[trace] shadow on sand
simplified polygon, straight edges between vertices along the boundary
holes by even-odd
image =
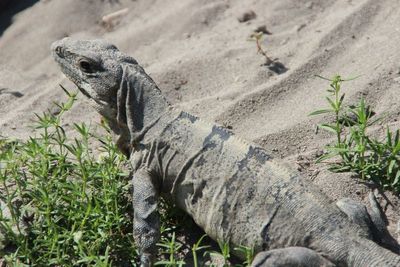
[[[0,37],[1,37],[3,33],[12,23],[12,19],[14,15],[38,2],[38,0],[0,0]]]

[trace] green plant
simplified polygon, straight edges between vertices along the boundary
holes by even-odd
[[[164,266],[173,267],[182,266],[186,263],[182,260],[177,259],[177,254],[181,248],[182,244],[177,242],[175,236],[175,232],[171,232],[173,233],[169,236],[171,237],[164,236],[161,238],[161,242],[158,245],[159,247],[164,249],[163,253],[167,254],[168,255],[168,259],[159,261],[155,263],[156,266],[160,265]]]
[[[135,256],[135,246],[133,242],[131,221],[132,208],[127,200],[128,190],[127,173],[121,172],[124,159],[114,145],[109,134],[103,138],[91,133],[90,127],[84,124],[74,124],[74,132],[67,134],[61,123],[61,117],[74,103],[76,94],[71,94],[65,90],[68,95],[67,103],[59,105],[61,112],[57,115],[46,113],[37,116],[36,128],[42,131],[38,137],[31,137],[25,141],[15,141],[1,140],[0,145],[0,181],[1,185],[0,200],[1,209],[0,216],[0,232],[4,238],[2,255],[9,265],[49,266],[105,266],[129,264]],[[98,142],[102,158],[96,159],[90,147],[90,142]],[[78,136],[72,139],[70,135]]]
[[[236,251],[237,251],[243,255],[244,255],[245,261],[244,260],[243,265],[247,266],[251,266],[251,264],[253,260],[255,255],[254,254],[254,250],[255,249],[244,246],[240,246],[236,248],[233,249]]]
[[[255,41],[256,43],[257,49],[257,53],[260,53],[265,59],[265,65],[269,66],[270,65],[275,61],[269,57],[266,52],[261,43],[263,35],[263,32],[256,32],[252,34],[249,39],[251,41]]]
[[[380,118],[371,121],[372,114],[371,110],[366,104],[364,99],[360,99],[358,105],[354,107],[345,107],[343,103],[345,96],[341,91],[342,82],[351,80],[353,79],[342,79],[339,74],[330,79],[319,76],[317,77],[330,81],[330,88],[326,91],[330,94],[326,98],[329,105],[327,108],[314,111],[309,115],[333,114],[334,122],[320,124],[319,128],[326,130],[335,134],[336,138],[336,143],[326,146],[326,151],[316,162],[323,162],[326,160],[339,157],[340,162],[328,162],[332,171],[338,172],[353,171],[360,175],[362,179],[374,181],[381,188],[400,192],[400,143],[399,130],[396,130],[393,134],[387,126],[386,131],[386,137],[382,142],[368,134],[367,128],[371,125],[377,122]]]
[[[192,247],[192,253],[193,257],[194,267],[198,267],[199,266],[197,252],[198,254],[198,251],[206,249],[210,247],[209,245],[204,246],[200,246],[201,243],[206,236],[207,235],[203,235]]]
[[[230,249],[229,242],[218,241],[218,244],[220,251],[212,251],[208,253],[211,255],[222,256],[224,263],[223,267],[227,267],[230,266],[229,261],[230,257],[231,257],[230,253]]]

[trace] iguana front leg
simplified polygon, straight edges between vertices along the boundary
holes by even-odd
[[[141,168],[133,176],[133,196],[134,218],[134,239],[139,249],[140,255],[141,267],[151,267],[157,252],[156,245],[160,237],[160,221],[159,214],[157,209],[158,205],[159,192],[157,180],[148,170]]]

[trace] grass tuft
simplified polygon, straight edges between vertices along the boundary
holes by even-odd
[[[1,256],[11,265],[18,263],[33,266],[46,266],[50,265],[65,266],[91,265],[102,266],[129,264],[131,259],[136,256],[132,233],[131,215],[132,208],[127,198],[129,190],[126,179],[127,173],[121,172],[124,157],[118,152],[109,135],[102,137],[92,134],[90,127],[85,124],[74,124],[74,133],[77,137],[69,138],[61,125],[61,116],[73,106],[76,94],[68,93],[68,101],[60,106],[61,112],[57,115],[46,113],[37,116],[36,128],[41,132],[39,137],[31,137],[26,141],[14,141],[2,140],[0,144],[0,182],[2,186],[0,197],[1,210],[0,217],[0,231],[4,238],[3,243],[4,249]],[[95,158],[89,144],[94,141],[99,142],[102,158]]]
[[[330,79],[319,76],[317,76],[330,82],[330,86],[326,100],[328,104],[326,108],[314,111],[310,115],[330,114],[334,118],[333,123],[322,123],[318,127],[332,133],[337,137],[335,143],[326,146],[326,151],[321,157],[317,159],[317,162],[328,162],[331,170],[337,172],[356,172],[362,179],[372,181],[382,189],[391,190],[396,193],[400,193],[400,134],[398,129],[394,133],[386,126],[386,137],[382,140],[372,137],[366,129],[381,119],[372,119],[373,113],[362,97],[357,105],[350,107],[344,106],[344,101],[345,95],[342,91],[342,83],[356,78],[343,79],[339,74]],[[339,158],[339,161],[326,161],[334,158]]]

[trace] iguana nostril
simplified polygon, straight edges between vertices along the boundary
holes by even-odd
[[[55,49],[55,53],[60,57],[63,58],[64,56],[64,50],[61,46],[57,46]]]

